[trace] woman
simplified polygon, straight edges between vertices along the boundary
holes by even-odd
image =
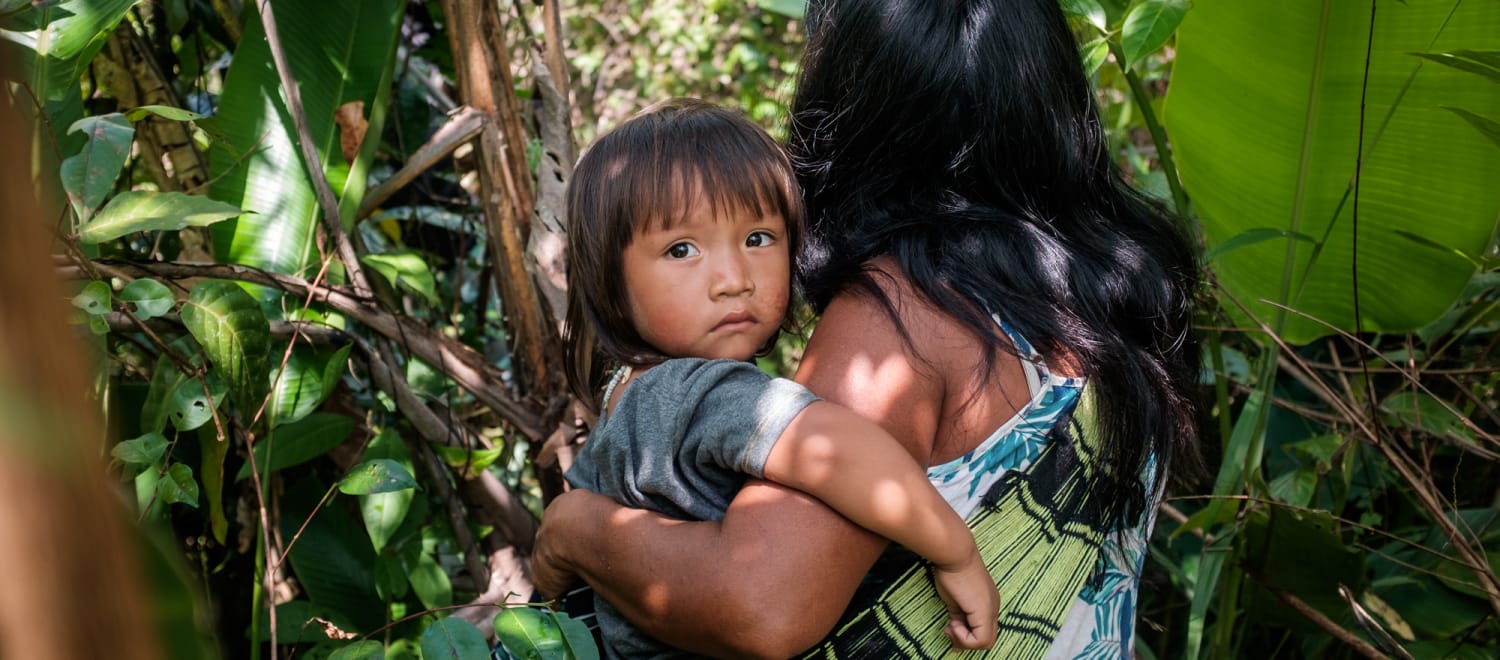
[[[1030,638],[1051,655],[1129,654],[1134,596],[1141,551],[1166,468],[1195,467],[1192,391],[1197,373],[1197,348],[1189,333],[1190,306],[1197,275],[1192,248],[1171,221],[1122,183],[1111,163],[1075,44],[1055,0],[829,0],[809,11],[811,35],[793,105],[790,146],[808,206],[808,244],[799,279],[822,317],[795,378],[819,395],[874,420],[904,444],[963,515],[1012,501],[1023,490],[1048,501],[1011,533],[1046,538],[1082,520],[1095,532],[1085,572],[1038,622],[1001,619],[1001,634]],[[559,497],[545,514],[533,563],[538,588],[549,595],[581,577],[641,629],[675,646],[705,654],[783,657],[808,648],[832,629],[887,545],[810,498],[762,481],[743,488],[719,523],[673,521],[578,491]],[[1054,579],[1048,572],[1017,570],[992,563],[1004,602]],[[1081,378],[1090,384],[1095,432],[1085,441],[1064,421]],[[1031,428],[1039,403],[1057,404],[1039,434],[1014,440],[1018,418]],[[1086,464],[1084,488],[1050,489],[1053,477]]]

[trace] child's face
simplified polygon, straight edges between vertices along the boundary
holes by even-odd
[[[668,357],[748,359],[771,338],[781,325],[789,298],[790,260],[787,247],[785,220],[778,214],[758,216],[745,209],[726,209],[718,215],[700,192],[684,220],[669,228],[651,227],[637,232],[623,254],[623,268],[632,321],[641,337]]]

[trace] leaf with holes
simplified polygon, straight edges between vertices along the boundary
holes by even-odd
[[[85,225],[81,228],[78,239],[83,243],[96,244],[112,240],[138,231],[173,231],[191,227],[206,226],[247,213],[236,206],[201,196],[174,192],[130,191],[116,196]]]
[[[351,468],[349,472],[338,484],[338,489],[346,494],[363,495],[386,493],[415,488],[416,482],[410,472],[392,459],[374,459],[365,461]]]
[[[184,324],[203,349],[213,370],[225,381],[242,423],[248,423],[263,400],[267,389],[269,365],[268,357],[270,344],[269,325],[258,303],[235,283],[210,279],[196,286],[183,306],[181,316]]]
[[[166,314],[177,303],[170,289],[159,281],[148,278],[142,278],[130,282],[121,290],[119,297],[122,302],[133,305],[133,314],[142,321]]]
[[[389,492],[373,493],[359,496],[362,517],[374,548],[378,554],[388,543],[407,516],[415,493],[413,489],[402,489]],[[401,437],[394,429],[386,427],[369,443],[362,460],[385,459],[394,461],[410,472],[412,463]]]
[[[134,135],[134,127],[120,112],[81,118],[69,128],[69,133],[80,132],[86,134],[87,140],[81,152],[64,160],[60,167],[60,179],[80,223],[91,218],[112,190],[126,161]]]
[[[72,305],[93,316],[101,315],[111,311],[113,292],[107,283],[100,281],[91,281],[72,300]]]

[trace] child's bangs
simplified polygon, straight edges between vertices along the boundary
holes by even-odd
[[[722,134],[702,140],[667,141],[663,146],[662,170],[649,187],[648,199],[641,199],[642,214],[636,218],[636,228],[670,228],[686,220],[689,213],[695,212],[699,201],[705,201],[714,217],[722,218],[737,210],[744,210],[758,217],[775,214],[790,222],[793,206],[791,172],[786,162],[779,159],[774,143],[758,144]]]

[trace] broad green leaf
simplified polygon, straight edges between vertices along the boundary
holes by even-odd
[[[126,113],[126,117],[132,122],[137,122],[143,119],[148,115],[153,115],[174,121],[191,121],[205,119],[206,116],[179,108],[161,105],[148,105],[138,107]]]
[[[1342,445],[1344,441],[1343,437],[1337,434],[1328,434],[1282,445],[1282,450],[1290,454],[1312,462],[1319,466],[1319,471],[1327,471],[1331,466],[1335,454]]]
[[[1381,404],[1381,410],[1385,414],[1387,422],[1423,430],[1437,437],[1467,437],[1468,435],[1463,419],[1452,412],[1440,401],[1423,392],[1400,391],[1386,398]]]
[[[1125,18],[1122,28],[1122,45],[1127,67],[1135,67],[1148,55],[1159,49],[1167,42],[1183,20],[1188,8],[1187,0],[1144,0],[1130,9]]]
[[[176,303],[173,293],[167,286],[156,280],[148,278],[142,278],[131,281],[121,290],[119,297],[121,301],[135,306],[132,312],[136,317],[145,320],[166,314]]]
[[[274,429],[256,443],[252,451],[253,459],[262,476],[269,473],[299,464],[323,455],[344,441],[355,426],[354,420],[340,415],[324,413],[315,413],[297,422],[284,425]],[[236,481],[248,478],[251,473],[251,464],[247,461],[236,476]],[[270,455],[269,463],[266,458],[268,451]]]
[[[130,465],[141,466],[153,465],[164,456],[168,443],[167,439],[159,433],[152,432],[133,439],[120,442],[111,449],[111,455],[122,462]]]
[[[522,660],[567,660],[569,655],[562,628],[556,620],[542,609],[531,607],[505,607],[495,617],[492,624],[497,639],[511,655]]]
[[[180,502],[196,508],[198,505],[199,489],[191,468],[185,464],[179,463],[173,463],[168,469],[167,474],[157,481],[158,495],[163,502],[168,504]]]
[[[134,134],[134,128],[120,112],[82,118],[68,129],[70,133],[81,132],[88,138],[81,152],[65,159],[60,166],[60,179],[80,223],[91,218],[112,190],[127,159]]]
[[[1445,584],[1456,591],[1478,598],[1485,598],[1486,594],[1476,583],[1479,579],[1472,569],[1455,561],[1440,560],[1436,572],[1438,577]],[[1500,571],[1500,552],[1487,552],[1486,557],[1491,571]]]
[[[303,478],[290,484],[282,501],[281,530],[284,538],[290,539],[306,521],[306,527],[289,554],[293,571],[311,602],[339,616],[329,619],[348,632],[372,631],[386,622],[386,610],[380,603],[375,584],[374,569],[376,557],[357,520],[350,516],[346,507],[325,505],[312,512],[328,491],[328,484],[316,478]]]
[[[158,358],[150,379],[147,394],[141,410],[141,429],[148,432],[162,432],[167,424],[168,402],[178,386],[185,377],[167,357],[163,356]]]
[[[1332,332],[1318,323],[1276,310],[1260,300],[1281,302],[1344,330],[1354,330],[1352,196],[1363,103],[1364,127],[1358,229],[1360,309],[1364,332],[1401,332],[1422,327],[1445,312],[1473,273],[1473,265],[1451,253],[1418,249],[1394,232],[1402,229],[1469,254],[1483,254],[1500,210],[1500,150],[1442,106],[1481,110],[1500,107],[1500,85],[1487,84],[1468,73],[1412,57],[1411,52],[1494,50],[1500,38],[1500,4],[1420,0],[1383,4],[1375,19],[1367,87],[1364,83],[1372,16],[1366,3],[1206,0],[1196,3],[1179,28],[1165,120],[1184,185],[1200,217],[1207,244],[1215,247],[1251,228],[1270,227],[1317,238],[1316,248],[1295,241],[1255,243],[1215,260],[1217,282],[1296,345]],[[1231,311],[1236,323],[1252,327],[1242,313]]]
[[[81,292],[72,299],[72,304],[92,316],[102,315],[111,311],[113,292],[108,283],[100,281],[92,281],[83,287]]]
[[[1453,52],[1437,53],[1413,53],[1415,56],[1458,69],[1486,77],[1495,82],[1500,83],[1500,51],[1482,52],[1461,49]]]
[[[180,311],[183,323],[202,348],[212,368],[227,383],[229,393],[243,422],[247,423],[263,401],[267,388],[269,364],[269,325],[258,303],[234,282],[211,280],[196,285]]]
[[[328,660],[385,660],[385,650],[382,643],[372,640],[364,640],[355,642],[336,650],[328,656]]]
[[[312,185],[259,21],[249,21],[229,69],[216,116],[199,123],[224,135],[210,147],[214,178],[212,196],[261,213],[214,227],[215,254],[224,260],[294,274],[313,263],[318,254],[314,238],[320,215]],[[298,81],[312,142],[341,206],[356,206],[364,193],[369,161],[380,141],[386,104],[380,102],[389,86],[404,2],[400,0],[272,0],[272,5],[288,63]],[[334,120],[337,107],[351,101],[361,101],[370,109],[369,132],[360,159],[352,173],[339,152],[339,135]]]
[[[413,251],[396,251],[387,253],[361,256],[360,261],[377,272],[393,286],[400,286],[421,295],[430,304],[436,305],[438,301],[435,289],[435,280],[424,259]]]
[[[269,424],[273,427],[299,420],[311,413],[332,393],[338,375],[347,364],[347,357],[352,345],[342,347],[331,355],[303,345],[297,345],[293,350],[285,366],[278,376],[274,364],[272,371],[273,380],[266,414]],[[277,348],[275,355],[280,356],[285,349]],[[334,379],[329,378],[330,371],[334,374]]]
[[[389,492],[360,495],[360,509],[368,534],[377,553],[382,551],[406,518],[415,493],[413,489],[402,489]],[[404,442],[393,428],[386,427],[370,443],[363,456],[362,460],[385,459],[394,461],[410,472],[413,466]]]
[[[1485,117],[1464,109],[1444,106],[1445,109],[1464,119],[1497,147],[1500,147],[1500,122]]]
[[[207,226],[245,213],[235,206],[201,196],[174,192],[130,191],[116,196],[85,225],[79,231],[79,241],[91,244],[106,242],[138,231],[172,231],[190,227]]]
[[[1279,229],[1264,227],[1246,229],[1204,253],[1201,260],[1205,263],[1211,262],[1222,255],[1247,246],[1267,241],[1283,238],[1290,240],[1302,241],[1313,245],[1317,243],[1316,239],[1305,234]]]
[[[452,586],[447,574],[431,555],[423,551],[419,544],[410,544],[408,553],[403,556],[409,582],[419,601],[428,609],[445,608],[453,603]]]
[[[23,33],[9,33],[0,38],[0,44],[11,43],[22,47],[16,49],[19,58],[11,63],[20,66],[15,70],[25,72],[39,99],[45,102],[62,100],[76,84],[90,61],[103,47],[113,29],[138,0],[71,0],[37,7],[38,29]]]
[[[222,545],[226,539],[228,523],[223,507],[224,475],[224,461],[231,447],[232,438],[219,438],[216,430],[202,429],[198,434],[201,459],[200,464],[200,474],[203,488],[206,492],[210,519],[210,530],[216,542]]]
[[[489,651],[482,633],[472,624],[464,620],[453,617],[448,617],[433,622],[422,634],[421,647],[424,660],[469,660],[489,657]]]
[[[353,467],[338,484],[338,489],[346,494],[358,495],[378,494],[416,488],[416,481],[409,471],[393,460],[387,459],[366,460]]]

